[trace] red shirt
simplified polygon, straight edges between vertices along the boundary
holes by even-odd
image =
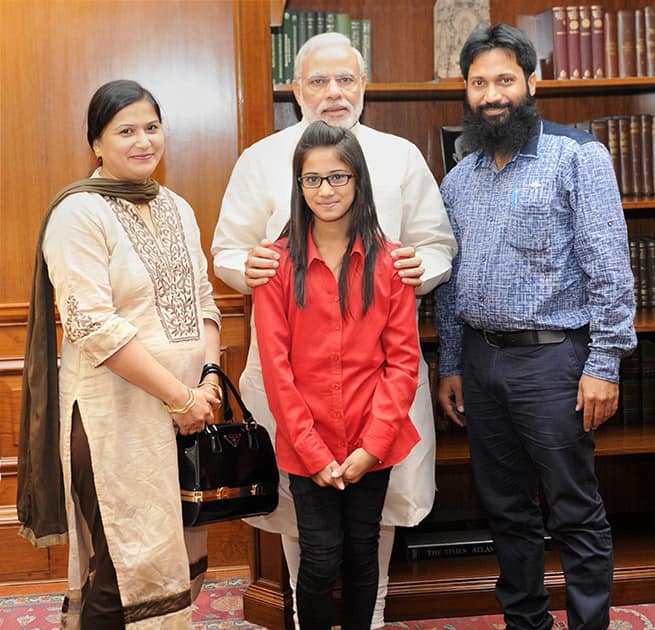
[[[378,253],[374,276],[374,297],[366,314],[362,317],[363,299],[361,281],[364,259],[362,243],[358,238],[352,249],[349,273],[349,293],[350,313],[344,321],[341,315],[337,280],[323,260],[310,234],[308,246],[308,265],[305,288],[306,306],[301,309],[296,305],[293,288],[294,272],[284,238],[275,244],[280,257],[277,273],[264,285],[254,289],[254,314],[265,388],[271,410],[276,420],[276,450],[279,468],[306,477],[314,475],[334,460],[340,464],[359,446],[382,461],[371,470],[389,467],[403,460],[420,438],[408,415],[418,385],[419,346],[414,288],[402,283],[394,268],[388,243]]]

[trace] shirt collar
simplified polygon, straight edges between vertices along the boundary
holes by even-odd
[[[315,260],[324,261],[313,238],[311,224],[308,231],[308,246],[307,250],[308,266]],[[353,245],[351,252],[351,260],[354,255],[358,255],[364,258],[364,250],[361,236],[358,235]]]
[[[537,126],[536,124],[525,143],[518,153],[511,158],[508,163],[516,160],[519,156],[537,158],[539,142],[543,132],[543,121],[539,120]],[[486,154],[479,150],[476,162],[476,168],[482,166],[489,167],[494,160],[493,156]]]

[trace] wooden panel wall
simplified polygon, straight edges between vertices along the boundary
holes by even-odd
[[[239,0],[1,0],[0,5],[0,282],[0,548],[13,551],[0,554],[0,583],[65,578],[65,547],[36,551],[16,537],[17,526],[14,503],[22,357],[36,237],[47,203],[61,186],[90,173],[95,163],[86,139],[85,109],[94,90],[106,81],[119,78],[135,79],[151,90],[161,103],[167,135],[166,154],[154,177],[187,199],[195,209],[207,258],[221,200],[240,147],[238,130],[236,29],[238,25]],[[244,363],[248,333],[247,306],[244,298],[214,279],[216,299],[224,314],[223,343],[229,347],[224,362],[233,377],[238,377]],[[252,544],[251,528],[238,522],[212,527],[209,567],[230,573],[246,571]],[[268,0],[246,3],[270,8]]]

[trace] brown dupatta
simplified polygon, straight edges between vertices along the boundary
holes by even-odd
[[[54,308],[54,293],[42,251],[43,239],[51,212],[67,196],[81,192],[95,193],[105,196],[122,198],[134,203],[145,203],[155,198],[159,191],[159,184],[151,178],[144,184],[118,180],[92,177],[75,182],[62,189],[50,203],[42,223],[38,240],[29,313],[23,375],[18,464],[17,512],[21,527],[19,534],[31,541],[35,547],[67,543],[68,537],[63,480],[59,443],[59,403],[56,330]]]

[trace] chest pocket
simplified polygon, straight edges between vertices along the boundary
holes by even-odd
[[[529,182],[513,193],[510,215],[508,225],[508,241],[512,247],[526,254],[538,255],[545,254],[551,245],[554,222],[551,205],[553,190],[548,183],[536,180]]]

